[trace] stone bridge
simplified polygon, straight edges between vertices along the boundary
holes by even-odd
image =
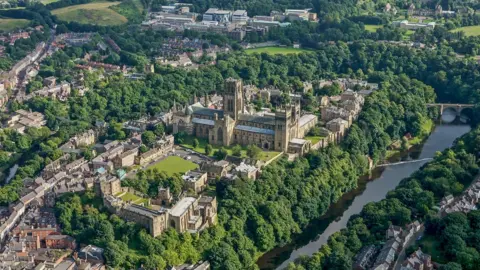
[[[459,117],[464,109],[468,108],[472,108],[475,106],[472,104],[460,104],[440,103],[429,103],[431,104],[427,104],[427,108],[432,107],[439,107],[440,109],[440,115],[443,115],[444,110],[451,109],[452,109],[456,112],[456,116]]]

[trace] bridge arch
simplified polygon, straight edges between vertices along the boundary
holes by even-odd
[[[439,116],[441,120],[448,123],[453,122],[456,120],[461,120],[462,122],[466,122],[470,119],[473,114],[473,110],[474,104],[459,104],[439,103],[435,103],[433,104],[427,104],[427,108],[436,107],[440,109],[440,114]]]

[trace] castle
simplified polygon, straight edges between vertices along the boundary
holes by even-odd
[[[172,111],[171,120],[174,133],[184,131],[199,138],[206,138],[210,144],[228,146],[237,144],[242,145],[249,145],[253,144],[265,150],[288,152],[302,152],[308,151],[310,142],[302,139],[311,128],[315,126],[318,120],[316,116],[311,114],[301,115],[300,101],[296,101],[277,110],[273,113],[247,113],[242,81],[230,78],[225,80],[225,90],[223,94],[223,106],[222,110],[205,107],[199,102],[186,107],[182,110],[177,110],[175,104]]]

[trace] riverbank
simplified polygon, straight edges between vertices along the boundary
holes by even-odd
[[[455,139],[462,135],[470,130],[470,126],[462,126],[440,125],[433,128],[431,135],[421,144],[416,145],[402,155],[398,156],[392,158],[391,162],[402,160],[414,160],[421,159],[422,161],[382,167],[372,170],[371,174],[361,177],[358,181],[358,188],[344,194],[336,203],[332,204],[325,214],[320,218],[311,222],[295,240],[284,246],[275,248],[267,252],[256,261],[261,269],[281,269],[287,266],[291,262],[303,255],[313,255],[323,244],[327,243],[328,239],[332,234],[345,228],[351,216],[360,213],[364,206],[368,203],[382,200],[390,190],[394,190],[401,180],[409,176],[428,162],[426,158],[434,157],[436,151],[441,151],[451,146]]]
[[[395,160],[397,158],[402,156],[402,153],[405,153],[409,151],[414,147],[416,147],[423,144],[428,138],[434,129],[435,128],[435,124],[433,120],[429,119],[421,126],[421,128],[420,135],[411,139],[407,141],[407,145],[404,147],[407,149],[401,149],[387,150],[384,162],[388,162],[392,161],[391,159]]]

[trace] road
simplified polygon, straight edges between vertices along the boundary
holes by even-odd
[[[28,68],[35,64],[40,62],[46,57],[47,53],[51,48],[52,43],[55,39],[55,30],[51,28],[50,33],[50,37],[45,46],[40,54],[37,59],[34,60],[31,64],[27,65],[24,69],[19,72],[18,77],[18,82],[12,94],[13,95],[15,100],[21,102],[25,99],[26,93],[25,85],[29,78],[28,77],[27,72]]]

